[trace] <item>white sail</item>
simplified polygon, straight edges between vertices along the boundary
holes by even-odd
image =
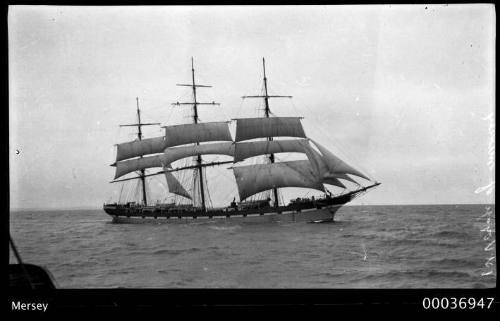
[[[188,192],[187,192],[181,184],[175,177],[172,173],[165,171],[169,169],[170,168],[164,167],[165,172],[165,176],[169,192],[178,195],[182,196],[191,200],[192,199]]]
[[[332,175],[334,175],[333,177],[346,180],[356,184],[359,185],[360,185],[360,184],[346,174],[339,173],[335,173]]]
[[[196,145],[165,148],[163,160],[165,164],[169,164],[177,160],[188,157],[193,156],[211,154],[218,154],[230,156],[233,156],[235,148],[233,142],[225,142],[221,143],[213,143]]]
[[[297,139],[295,140],[285,140],[263,141],[241,142],[235,144],[234,157],[234,162],[238,162],[251,157],[273,153],[294,152],[304,153],[304,148],[303,144],[307,141],[303,139]]]
[[[309,161],[305,160],[293,161],[269,164],[264,164],[233,167],[233,172],[237,183],[240,200],[244,200],[248,197],[260,192],[274,188],[285,187],[301,187],[315,189],[324,191],[323,185],[317,178]]]
[[[319,165],[319,167],[326,166],[328,170],[331,175],[336,174],[350,174],[361,177],[365,179],[370,180],[370,179],[359,171],[354,168],[346,163],[342,160],[329,151],[324,147],[318,143],[311,139],[311,140],[322,154],[321,157],[325,165]]]
[[[236,119],[236,142],[257,138],[272,137],[295,137],[306,138],[306,136],[299,117],[273,117],[269,118],[248,118]]]
[[[117,155],[116,162],[123,160],[140,156],[151,154],[161,153],[167,147],[165,139],[162,135],[161,137],[157,137],[139,140],[118,144],[117,145]]]
[[[134,159],[130,159],[122,161],[116,162],[115,166],[116,166],[115,176],[114,180],[122,176],[135,171],[150,168],[158,167],[162,167],[165,162],[165,155],[161,155],[147,156],[140,158]]]
[[[209,122],[207,123],[200,123],[176,125],[163,127],[165,128],[165,139],[166,141],[165,148],[175,146],[187,144],[214,141],[233,141],[229,129],[228,122]]]

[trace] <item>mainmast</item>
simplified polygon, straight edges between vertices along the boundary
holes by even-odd
[[[120,127],[124,127],[137,126],[138,128],[138,140],[142,140],[142,126],[156,125],[160,125],[160,123],[141,123],[139,104],[139,101],[137,96],[136,99],[137,115],[138,123],[134,124],[120,125]],[[141,169],[143,170],[140,170],[139,178],[141,179],[142,187],[142,193],[143,203],[146,207],[147,205],[147,199],[145,181],[145,169]],[[139,157],[142,158],[142,156]]]
[[[263,65],[264,95],[246,96],[241,97],[244,98],[264,98],[265,106],[264,113],[265,111],[265,118],[269,118],[271,113],[269,105],[269,98],[292,98],[292,96],[270,95],[268,94],[267,83],[267,79],[265,69],[265,59],[263,58],[262,57]],[[279,205],[278,189],[273,187],[273,193],[275,201],[274,207],[278,207]],[[269,156],[270,163],[274,163],[275,162],[275,158],[273,153],[272,152]],[[272,141],[274,139],[271,137],[267,137],[268,141]]]
[[[177,86],[187,86],[192,88],[193,96],[193,102],[174,103],[171,105],[193,105],[193,121],[196,125],[199,121],[198,112],[198,108],[197,110],[198,105],[221,105],[218,103],[213,102],[209,103],[199,102],[197,100],[196,89],[202,87],[207,88],[211,88],[211,86],[203,85],[196,84],[195,79],[194,66],[194,62],[193,57],[191,58],[192,64],[192,84],[177,84]],[[198,169],[200,190],[202,202],[202,211],[206,211],[205,197],[204,192],[204,188],[202,159],[201,155],[198,154],[195,167]],[[200,145],[197,142],[196,145]]]

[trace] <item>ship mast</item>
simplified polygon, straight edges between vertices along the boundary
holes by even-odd
[[[142,126],[156,125],[160,125],[160,123],[141,123],[139,104],[139,100],[137,96],[136,98],[137,114],[138,123],[136,124],[132,124],[120,125],[120,127],[124,127],[137,126],[138,128],[138,140],[142,140]],[[142,187],[142,193],[143,203],[146,207],[147,205],[147,197],[146,192],[145,177],[148,175],[145,175],[145,169],[141,169],[143,170],[140,170],[139,178],[141,179]],[[142,158],[142,156],[139,157]]]
[[[262,58],[263,66],[263,71],[264,91],[264,95],[246,96],[241,97],[244,98],[264,98],[265,106],[264,113],[265,111],[265,117],[269,119],[271,113],[269,105],[269,98],[292,98],[292,96],[270,95],[268,94],[267,83],[267,79],[265,69],[265,60],[266,59]],[[273,193],[275,201],[274,206],[277,207],[279,206],[279,201],[278,190],[277,188],[273,188]],[[271,163],[275,163],[275,158],[273,153],[269,154],[269,159]],[[274,139],[271,137],[267,137],[268,141],[272,141]]]
[[[196,88],[211,88],[211,86],[203,85],[196,84],[195,79],[194,66],[194,62],[193,57],[191,57],[192,67],[192,84],[177,84],[177,86],[187,86],[192,88],[193,96],[193,102],[174,103],[171,105],[192,105],[193,111],[193,121],[196,125],[199,121],[197,105],[220,105],[219,103],[211,102],[212,103],[199,102],[197,101]],[[194,167],[198,169],[200,191],[202,204],[201,204],[203,213],[206,211],[205,196],[204,190],[203,171],[202,157],[199,154],[197,157],[196,164]],[[197,142],[196,145],[200,145]]]

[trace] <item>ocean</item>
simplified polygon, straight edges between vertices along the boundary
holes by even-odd
[[[494,205],[407,205],[401,206],[346,206],[338,210],[334,223],[260,223],[202,222],[166,224],[113,224],[110,217],[101,210],[11,211],[10,216],[11,235],[24,262],[44,266],[50,270],[60,288],[368,288],[491,288],[496,286],[496,259],[489,259],[495,256]],[[18,263],[11,252],[10,263]]]

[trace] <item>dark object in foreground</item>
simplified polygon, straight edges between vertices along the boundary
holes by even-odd
[[[22,289],[44,290],[51,289],[56,289],[55,281],[53,277],[50,272],[46,269],[37,265],[29,264],[9,264],[9,288]]]
[[[19,264],[9,264],[9,288],[24,290],[24,289],[39,290],[56,289],[56,281],[48,270],[39,266],[31,264],[24,264],[12,239],[9,234],[10,245]]]

